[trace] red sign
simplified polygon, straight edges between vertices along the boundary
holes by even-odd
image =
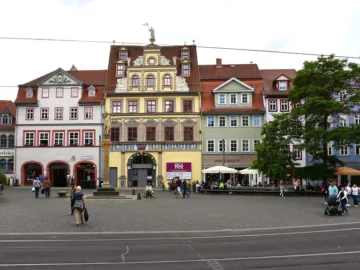
[[[169,179],[176,177],[187,179],[191,179],[192,166],[191,162],[168,162],[166,165],[166,178]]]

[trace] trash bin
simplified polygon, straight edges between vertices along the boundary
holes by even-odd
[[[10,186],[13,186],[14,185],[14,181],[13,177],[10,177],[9,184],[10,182]]]

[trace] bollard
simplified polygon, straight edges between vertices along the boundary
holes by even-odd
[[[142,197],[141,193],[138,193],[137,196],[137,200],[141,200],[142,198]]]
[[[136,190],[134,189],[132,189],[132,195],[136,195]]]

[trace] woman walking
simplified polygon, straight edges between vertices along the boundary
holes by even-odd
[[[354,207],[358,207],[358,195],[359,189],[356,184],[354,184],[352,190],[352,196],[354,204]]]
[[[47,178],[43,183],[43,187],[45,191],[45,197],[48,198],[50,197],[50,189],[51,185],[49,180]]]
[[[75,221],[76,226],[79,226],[80,224],[84,224],[83,212],[86,205],[84,198],[84,194],[81,192],[81,188],[79,185],[76,189],[76,191],[73,195],[74,203]]]
[[[347,197],[347,193],[344,188],[343,186],[341,189],[341,190],[338,195],[338,198],[340,198],[341,207],[342,209],[342,213],[346,212],[347,215],[348,211],[346,207],[347,201],[348,203]]]

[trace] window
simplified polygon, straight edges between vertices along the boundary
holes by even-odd
[[[294,146],[294,153],[293,153],[295,161],[296,160],[301,160],[302,158],[302,152],[298,146]]]
[[[49,118],[49,109],[47,108],[41,108],[40,117],[41,120],[48,120]]]
[[[235,139],[231,139],[230,142],[230,152],[237,152],[238,150],[238,141]]]
[[[230,97],[230,104],[237,104],[237,95],[235,94],[231,94]]]
[[[184,127],[184,141],[193,141],[194,139],[193,127]]]
[[[129,101],[128,105],[129,113],[137,113],[137,101]]]
[[[123,76],[124,74],[124,65],[117,65],[117,74],[116,72],[117,76]]]
[[[183,64],[183,76],[189,76],[190,74],[190,68],[189,64]]]
[[[116,128],[111,128],[111,140],[112,142],[116,142],[120,141],[120,131],[118,127],[114,127]]]
[[[9,135],[8,140],[8,147],[14,147],[14,141],[15,143],[14,136],[15,135]]]
[[[59,98],[63,98],[63,90],[65,89],[61,88],[56,88],[56,97]]]
[[[174,112],[174,101],[172,100],[166,100],[165,103],[165,112]]]
[[[259,145],[261,141],[259,140],[261,139],[254,139],[253,142],[253,151],[257,151],[256,150],[257,145]]]
[[[115,113],[121,113],[121,101],[113,101],[112,104],[112,112]]]
[[[148,100],[147,103],[147,112],[150,113],[155,113],[156,111],[156,101],[154,100]]]
[[[360,113],[359,115],[355,115],[354,117],[354,121],[355,125],[360,125]]]
[[[253,116],[253,126],[256,127],[260,127],[261,125],[261,116]]]
[[[218,141],[218,152],[226,152],[226,141],[223,139],[222,139]]]
[[[287,81],[279,81],[279,90],[283,91],[286,90],[287,90]]]
[[[223,104],[221,105],[226,104],[225,94],[224,96],[224,94],[220,94],[219,97],[219,104]]]
[[[164,85],[167,86],[171,86],[171,76],[169,75],[165,75],[164,80]]]
[[[2,117],[2,124],[11,124],[11,119],[8,114],[4,114]]]
[[[189,59],[189,51],[182,51],[182,59]]]
[[[207,152],[215,152],[215,141],[213,140],[207,140]]]
[[[242,127],[249,127],[249,116],[242,116]]]
[[[72,87],[71,90],[71,97],[78,97],[78,88],[74,87]]]
[[[283,112],[288,112],[289,110],[289,105],[287,100],[281,100],[280,103],[280,111]]]
[[[327,147],[328,155],[330,156],[334,154],[333,149],[333,144],[332,143],[328,143]]]
[[[193,110],[192,105],[192,103],[193,105],[192,100],[184,100],[183,103],[183,112],[192,112]]]
[[[85,131],[84,134],[84,144],[88,146],[94,145],[94,132],[92,131]]]
[[[165,139],[163,140],[168,141],[174,141],[174,127],[165,127],[165,137],[164,135]]]
[[[242,142],[242,152],[248,152],[250,151],[249,140],[247,139],[243,139]]]
[[[32,108],[27,108],[26,111],[26,120],[34,120],[34,109]]]
[[[33,96],[33,90],[31,88],[27,88],[26,91],[26,98],[32,98]]]
[[[39,145],[42,146],[48,146],[49,144],[49,133],[47,132],[40,132],[39,135]]]
[[[87,119],[93,119],[93,107],[85,107],[84,110],[84,115],[85,113],[84,118]]]
[[[96,92],[94,86],[93,88],[92,86],[88,88],[88,96],[91,97],[95,97]]]
[[[147,86],[150,87],[154,87],[154,76],[152,75],[148,75],[147,80]]]
[[[249,102],[249,95],[247,94],[242,94],[241,97],[241,103],[244,104],[248,104]]]
[[[207,127],[215,127],[215,117],[213,116],[207,116]]]
[[[347,117],[345,116],[340,116],[339,119],[339,126],[342,127],[346,127],[347,125]]]
[[[75,107],[71,108],[70,109],[70,120],[74,120],[78,119],[78,108],[73,108]]]
[[[59,107],[56,107],[55,110],[55,120],[59,120],[63,119],[63,108]]]
[[[5,135],[1,135],[0,140],[0,147],[6,148],[7,146],[7,136]]]
[[[342,90],[344,91],[340,91],[339,94],[339,98],[340,102],[344,102],[346,100],[347,94],[346,90]]]
[[[356,155],[360,155],[360,144],[356,145],[355,146],[355,153]]]
[[[219,116],[218,119],[219,123],[218,121],[218,127],[226,127],[226,117],[224,116]]]
[[[146,130],[146,141],[155,141],[156,139],[156,128],[154,127],[147,127]]]
[[[122,61],[126,61],[127,59],[127,52],[125,51],[120,51],[120,58]]]
[[[33,132],[26,132],[25,135],[25,145],[33,146],[34,145],[34,141],[35,133]]]
[[[42,91],[42,98],[49,98],[49,89],[47,88],[43,88]]]
[[[62,132],[55,132],[54,135],[54,145],[59,146],[63,145],[64,143],[64,133]]]
[[[139,80],[138,75],[134,75],[132,78],[132,87],[139,87]]]
[[[340,154],[341,156],[345,156],[349,155],[349,147],[347,146],[341,146],[340,149]]]
[[[70,132],[69,135],[69,141],[70,145],[75,146],[77,146],[79,143],[79,132]]]
[[[276,112],[277,110],[277,100],[269,100],[269,112]]]
[[[137,128],[135,127],[129,127],[128,130],[128,141],[137,141]]]
[[[236,116],[230,116],[230,127],[237,127],[238,125],[238,117]]]

